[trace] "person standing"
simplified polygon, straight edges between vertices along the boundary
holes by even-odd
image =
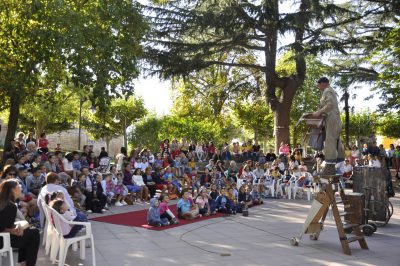
[[[326,135],[324,149],[325,160],[326,164],[322,172],[323,175],[335,174],[335,163],[343,163],[345,155],[344,147],[340,139],[340,135],[342,128],[342,123],[340,118],[340,114],[336,92],[330,87],[329,81],[327,77],[322,77],[317,81],[319,89],[323,92],[320,101],[320,109],[313,113],[313,117],[314,116],[318,117],[325,114],[325,129]]]

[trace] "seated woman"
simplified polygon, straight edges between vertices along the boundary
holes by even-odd
[[[177,204],[178,212],[178,217],[182,219],[184,219],[191,220],[196,218],[199,217],[199,211],[195,204],[194,203],[188,191],[187,191],[183,193],[183,197],[179,200]]]
[[[123,186],[124,184],[127,188],[129,192],[138,193],[140,193],[142,190],[143,189],[139,186],[134,184],[132,176],[133,176],[132,171],[132,167],[130,163],[126,163],[128,164],[125,164],[124,176],[123,181]]]
[[[132,178],[134,185],[138,186],[140,187],[140,191],[139,196],[140,197],[142,201],[147,201],[149,198],[149,187],[151,182],[144,182],[144,176],[141,175],[141,169],[135,169]],[[146,184],[146,183],[149,183],[147,187]],[[154,194],[150,196],[153,197],[154,195]],[[150,170],[150,174],[151,176],[151,172]],[[151,185],[154,186],[154,184]],[[154,183],[153,181],[152,183]],[[151,170],[151,167],[150,168]]]
[[[22,190],[21,187],[17,181],[13,179],[8,180],[4,181],[0,184],[0,218],[0,232],[6,232],[10,233],[11,242],[11,246],[18,249],[18,261],[21,265],[32,266],[36,265],[38,251],[40,243],[39,229],[23,228],[19,225],[15,225],[17,212],[17,208],[15,202],[21,195]],[[2,239],[1,241],[0,247],[3,247]]]

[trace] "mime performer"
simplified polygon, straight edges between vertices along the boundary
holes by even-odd
[[[313,113],[313,116],[318,116],[325,115],[325,131],[326,135],[324,147],[323,151],[325,156],[325,166],[320,174],[324,175],[331,175],[335,174],[335,167],[336,163],[344,162],[345,154],[344,147],[340,139],[340,135],[342,128],[342,123],[340,118],[340,114],[336,92],[330,87],[328,78],[322,77],[317,81],[319,89],[323,92],[320,101],[320,109]]]

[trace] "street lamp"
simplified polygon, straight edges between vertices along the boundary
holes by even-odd
[[[127,136],[126,132],[127,126],[127,119],[125,115],[123,114],[119,114],[124,117],[124,126],[123,133],[124,147],[127,148]],[[115,123],[119,123],[120,121],[120,119],[118,115],[116,115],[113,120]]]

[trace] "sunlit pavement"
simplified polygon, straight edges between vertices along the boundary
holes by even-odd
[[[299,246],[295,247],[290,245],[289,240],[299,232],[304,221],[311,203],[303,199],[290,200],[284,199],[269,199],[261,206],[251,208],[249,218],[238,215],[208,220],[162,231],[155,231],[134,227],[129,227],[97,222],[91,222],[94,233],[97,265],[193,265],[360,265],[376,265],[385,266],[400,265],[400,222],[399,207],[400,199],[398,191],[395,199],[391,199],[395,209],[389,224],[381,228],[372,236],[366,238],[370,250],[362,250],[357,242],[350,243],[352,256],[344,255],[342,251],[338,236],[332,217],[328,216],[324,229],[318,241],[310,240],[308,235],[304,236]],[[92,265],[91,258],[91,249],[87,247],[85,261],[79,260],[79,252],[69,250],[66,263],[70,265]],[[147,208],[146,204],[138,204],[133,206],[119,207],[113,207],[107,214],[118,213]],[[52,265],[41,246],[38,265]],[[97,215],[90,215],[91,219]]]

